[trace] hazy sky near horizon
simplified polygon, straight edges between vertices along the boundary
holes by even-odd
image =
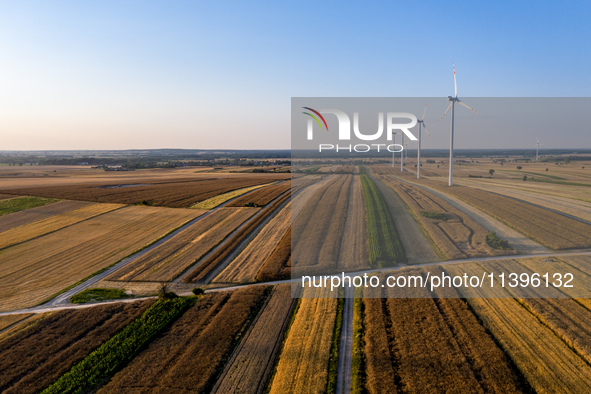
[[[195,148],[199,149],[285,149],[290,147],[290,97],[445,97],[453,93],[452,60],[456,64],[459,97],[590,97],[591,88],[591,2],[505,1],[496,2],[382,1],[275,2],[199,1],[0,1],[0,150]],[[535,137],[530,133],[503,135],[502,130],[494,140],[487,142],[474,133],[456,140],[458,148],[530,148]],[[560,136],[548,129],[545,147],[568,148],[591,148],[591,138],[581,147],[581,136],[589,136],[589,124],[577,130],[562,130]],[[428,125],[430,133],[442,136],[424,144],[425,148],[446,148],[449,122]]]

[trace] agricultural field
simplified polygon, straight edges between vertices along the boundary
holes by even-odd
[[[467,300],[471,308],[478,316],[483,325],[496,339],[499,344],[511,358],[517,367],[533,389],[537,392],[588,392],[591,388],[591,369],[584,359],[576,353],[546,324],[533,314],[528,312],[520,302],[509,295],[500,286],[496,286],[494,296],[499,298],[480,298],[480,289],[469,288],[466,292]],[[482,272],[482,268],[474,266],[462,267],[461,271],[471,275]],[[456,268],[450,266],[445,270],[452,274],[457,275]],[[576,325],[572,331],[578,330]],[[586,309],[585,314],[590,313]]]
[[[289,227],[271,254],[266,259],[256,275],[255,280],[259,282],[279,280],[287,279],[291,277],[291,227]]]
[[[53,383],[63,374],[110,338],[134,319],[140,316],[153,302],[152,299],[125,304],[115,304],[98,306],[91,309],[65,310],[45,315],[34,324],[5,340],[0,342],[0,368],[3,372],[0,376],[0,390],[4,393],[33,394],[39,392]]]
[[[71,285],[116,262],[151,243],[176,228],[198,216],[199,212],[188,209],[177,209],[135,206],[121,208],[92,218],[40,237],[3,249],[0,261],[0,311],[13,310],[33,306]]]
[[[362,325],[363,333],[365,376],[365,387],[369,393],[402,392],[420,393],[451,392],[473,393],[492,392],[527,392],[527,382],[523,381],[511,361],[470,310],[465,301],[459,298],[430,298],[427,290],[420,289],[426,298],[362,298],[363,320]],[[371,289],[365,297],[382,297],[395,296],[395,290]],[[426,271],[414,270],[408,274],[424,275]]]
[[[347,214],[344,226],[344,231],[342,240],[340,257],[338,262],[339,270],[350,271],[361,270],[370,267],[369,261],[368,242],[368,232],[366,220],[366,210],[362,186],[362,182],[360,176],[353,176],[347,209]]]
[[[209,277],[217,275],[217,270],[224,266],[226,260],[251,234],[254,230],[287,201],[290,197],[290,193],[286,193],[281,196],[272,203],[261,209],[253,219],[235,233],[232,236],[224,245],[224,248],[220,248],[210,255],[183,278],[183,282],[187,283],[192,282],[207,282],[214,278]]]
[[[147,180],[142,183],[123,184],[119,183],[102,183],[66,185],[3,189],[1,193],[19,195],[28,195],[52,198],[89,201],[106,203],[137,204],[144,201],[151,205],[178,208],[186,208],[224,193],[253,186],[262,185],[275,181],[289,178],[289,174],[250,174],[241,176],[227,177],[220,179],[209,177],[166,180]]]
[[[268,288],[263,285],[231,292],[221,292],[204,295],[176,321],[159,335],[126,366],[114,375],[98,392],[99,394],[136,391],[165,392],[201,392],[211,390],[227,359],[238,343],[247,327],[254,318],[268,295]]]
[[[338,299],[332,298],[302,298],[293,322],[290,328],[278,362],[276,371],[272,381],[269,394],[282,393],[326,393],[329,379],[328,372],[331,353],[331,345],[333,341],[333,334],[336,322]]]
[[[237,393],[252,393],[261,394],[265,393],[284,339],[285,334],[290,324],[297,300],[291,296],[291,285],[287,284],[275,285],[266,303],[252,324],[251,328],[246,334],[225,367],[212,392],[216,394]]]
[[[373,181],[365,174],[360,175],[367,215],[367,226],[369,245],[368,244],[370,266],[375,268],[395,265],[398,262],[402,262],[406,261],[405,252],[399,238],[395,225],[382,195]]]
[[[212,209],[232,199],[254,190],[265,187],[271,184],[264,184],[262,185],[258,185],[236,190],[230,192],[224,193],[201,202],[191,206],[191,208],[198,209]]]
[[[293,219],[292,228],[292,270],[298,270],[297,275],[304,272],[308,275],[312,272],[325,272],[335,269],[338,263],[345,223],[347,216],[347,207],[352,179],[353,175],[338,175],[333,177],[311,196],[299,214]]]
[[[6,215],[33,208],[38,207],[57,202],[57,199],[49,198],[45,198],[25,196],[22,197],[14,196],[14,198],[2,199],[0,201],[0,216]]]
[[[468,187],[444,187],[440,182],[428,181],[428,185],[458,198],[509,225],[523,234],[552,249],[584,248],[591,247],[591,225],[586,224],[540,207],[507,197]],[[426,183],[422,179],[420,183]]]
[[[252,204],[260,207],[265,206],[272,201],[278,197],[282,194],[290,190],[291,186],[291,181],[287,181],[268,186],[237,199],[229,204],[228,206],[238,207],[242,207],[248,204]],[[296,187],[294,184],[294,190]]]
[[[449,259],[459,259],[471,257],[477,257],[502,255],[510,252],[506,250],[495,249],[487,243],[488,231],[481,226],[464,213],[458,210],[442,199],[416,186],[402,182],[387,176],[380,176],[379,179],[394,189],[405,202],[415,218],[425,229],[439,250]]]
[[[195,223],[166,242],[148,252],[109,276],[105,280],[112,281],[171,281],[183,272],[221,242],[233,231],[259,210],[255,208],[224,208],[217,210],[211,214]]]
[[[8,315],[0,316],[0,333],[2,333],[9,329],[9,328],[14,326],[18,323],[24,320],[33,315],[34,314],[16,314],[12,315]]]
[[[22,225],[3,232],[0,241],[0,250],[56,231],[103,214],[122,208],[121,204],[92,204],[78,209],[58,214],[35,222]]]
[[[273,252],[290,226],[291,203],[289,201],[263,228],[246,247],[240,253],[213,281],[213,283],[245,283],[254,282],[258,272],[268,258]]]
[[[82,208],[92,204],[91,202],[61,200],[57,202],[35,208],[31,208],[21,211],[5,215],[0,220],[0,233],[16,227],[35,222],[52,216]]]

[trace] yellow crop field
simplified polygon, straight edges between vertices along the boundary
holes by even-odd
[[[479,294],[479,289],[468,289],[467,294],[469,303],[484,325],[494,336],[503,349],[507,352],[532,387],[537,392],[574,392],[579,393],[591,391],[591,369],[587,363],[561,340],[553,331],[544,325],[513,298],[477,298]],[[465,272],[469,275],[477,275],[483,271],[475,267],[461,267],[456,273],[454,266],[445,269],[451,274],[457,275]],[[496,296],[501,297],[509,296],[499,286],[495,286]]]
[[[267,186],[271,185],[272,183],[267,184],[259,185],[240,189],[225,193],[211,198],[191,206],[191,208],[198,209],[203,209],[207,210],[212,209],[222,204],[227,201],[251,191]]]
[[[44,235],[91,218],[123,207],[121,204],[94,204],[75,210],[66,212],[31,223],[20,226],[3,232],[0,238],[0,249],[6,248]]]
[[[275,376],[270,389],[270,394],[299,393],[320,393],[325,392],[328,380],[328,367],[330,355],[331,344],[337,311],[338,300],[333,298],[302,298],[294,321],[291,327],[279,360]]]
[[[278,244],[283,236],[290,226],[291,203],[289,203],[273,217],[240,254],[214,279],[213,283],[243,283],[254,282],[257,273]]]
[[[70,285],[114,263],[161,237],[173,229],[196,217],[199,212],[188,209],[177,209],[135,206],[130,206],[106,213],[32,240],[2,250],[0,262],[0,311],[13,310],[33,306]]]
[[[106,280],[113,281],[171,281],[222,241],[229,234],[259,210],[255,208],[227,208],[223,207],[212,213],[161,245],[155,248],[109,276]]]

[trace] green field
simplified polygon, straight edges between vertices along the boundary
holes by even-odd
[[[59,201],[58,199],[54,199],[37,197],[32,197],[27,196],[23,197],[18,197],[12,198],[5,200],[0,200],[0,216],[24,210],[41,206],[45,205]]]
[[[369,251],[370,263],[372,267],[378,268],[395,265],[398,262],[405,262],[406,258],[404,250],[396,230],[396,228],[383,197],[371,179],[366,174],[360,174],[367,215],[367,223],[369,246]]]

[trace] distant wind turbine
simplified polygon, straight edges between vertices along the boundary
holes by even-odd
[[[449,96],[447,100],[451,102],[447,109],[444,113],[440,119],[441,120],[449,110],[451,107],[451,118],[450,141],[450,152],[449,175],[449,186],[453,186],[453,154],[454,132],[454,112],[455,102],[457,102],[461,105],[465,107],[478,114],[478,112],[468,106],[460,100],[457,96],[457,87],[456,78],[455,65],[456,64],[452,63],[454,72],[454,77],[455,97]]]
[[[392,166],[394,169],[395,165],[395,152],[394,147],[392,153],[393,153],[392,158]],[[393,132],[393,144],[397,143],[396,142],[396,132]]]
[[[403,148],[403,150],[401,152],[401,172],[405,171],[404,170],[403,166],[404,166],[403,160],[404,158],[404,153],[405,137],[404,133],[401,132],[401,136],[402,140],[401,141],[401,145]]]
[[[423,127],[427,133],[430,139],[432,139],[431,138],[424,123],[424,119],[426,112],[428,101],[427,99],[422,118],[416,122],[419,124],[418,142],[417,159],[418,164],[417,165],[417,179],[420,179],[420,171],[421,163],[420,159],[421,147],[421,131]]]
[[[538,157],[539,147],[540,145],[544,145],[540,143],[538,137],[536,140],[537,142],[535,146],[536,150],[536,162],[538,161]]]

